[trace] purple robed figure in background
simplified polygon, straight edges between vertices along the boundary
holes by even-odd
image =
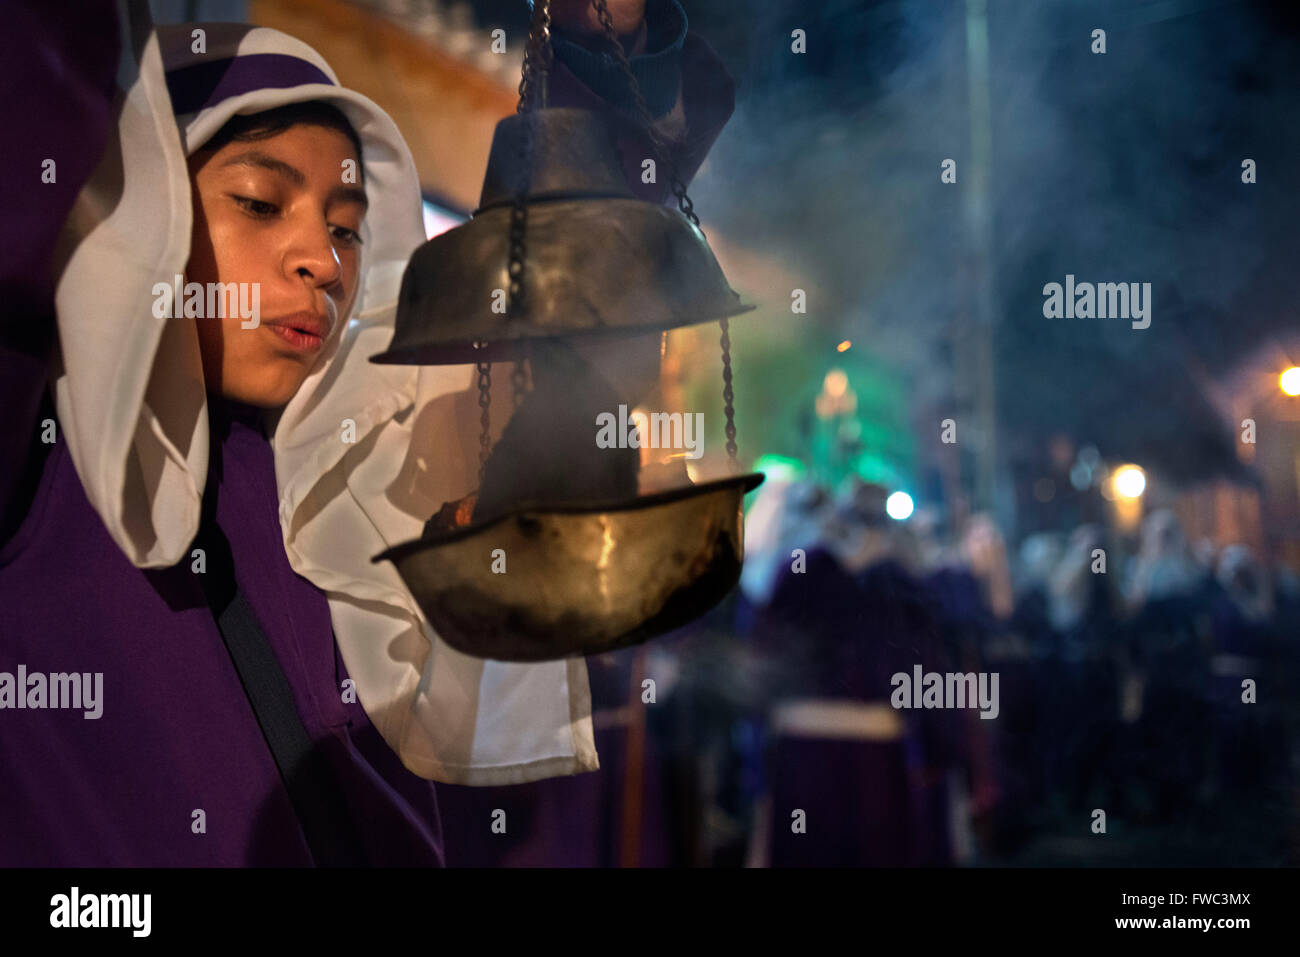
[[[829,550],[814,546],[806,551],[806,568],[787,567],[778,573],[768,606],[759,613],[754,632],[763,654],[777,662],[788,678],[773,690],[774,705],[769,714],[767,860],[771,866],[897,866],[946,864],[951,860],[944,778],[956,747],[954,720],[949,712],[903,712],[891,706],[891,676],[921,663],[926,670],[948,670],[926,593],[899,564],[884,560],[852,576]],[[803,811],[805,830],[795,830],[793,814]]]

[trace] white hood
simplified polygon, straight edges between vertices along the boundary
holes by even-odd
[[[424,240],[418,179],[409,151],[391,119],[369,99],[338,86],[331,68],[308,46],[278,31],[235,24],[161,26],[134,46],[125,42],[118,83],[125,100],[115,138],[68,220],[74,249],[60,277],[56,295],[60,348],[51,372],[63,434],[88,497],[125,555],[140,568],[167,567],[185,559],[198,529],[208,462],[208,417],[195,323],[153,316],[153,286],[185,272],[193,217],[186,160],[232,116],[305,100],[326,100],[345,112],[361,139],[369,208],[363,230],[362,285],[353,314],[336,321],[311,373],[280,415],[268,414],[279,492],[283,541],[292,568],[327,593],[338,645],[366,713],[408,768],[422,777],[457,784],[496,786],[597,769],[586,667],[581,659],[527,665],[475,659],[449,648],[433,631],[391,563],[370,561],[385,548],[420,537],[425,520],[445,501],[470,492],[476,478],[478,413],[471,366],[415,367],[372,364],[368,358],[388,348],[402,271],[411,252]],[[180,107],[190,111],[174,116],[168,77]],[[194,30],[202,30],[206,50],[198,53]]]

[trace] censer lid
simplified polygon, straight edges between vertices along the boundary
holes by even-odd
[[[509,117],[498,123],[478,210],[470,221],[431,239],[414,253],[404,273],[391,348],[370,360],[377,363],[456,364],[526,357],[528,340],[544,337],[650,332],[719,319],[752,310],[728,284],[700,229],[675,210],[633,198],[603,119],[590,110],[553,108]],[[524,258],[529,294],[521,309],[503,312],[509,279],[510,225],[514,192],[523,175],[520,142],[527,125],[532,132]]]
[[[532,202],[573,194],[586,198],[612,197],[636,199],[623,172],[607,126],[594,111],[577,108],[548,108],[544,110],[509,116],[497,122],[476,216],[491,207],[512,203],[521,189]],[[530,152],[532,160],[527,163],[526,154]]]

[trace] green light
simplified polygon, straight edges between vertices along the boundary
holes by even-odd
[[[790,457],[769,453],[759,457],[754,464],[754,470],[765,474],[768,482],[793,481],[802,478],[806,475],[807,469],[800,460]]]

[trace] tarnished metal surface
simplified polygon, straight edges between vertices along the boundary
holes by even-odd
[[[451,646],[478,657],[517,661],[537,661],[592,654],[630,645],[686,624],[720,601],[738,580],[743,556],[742,496],[762,481],[762,474],[749,474],[640,498],[618,506],[520,511],[489,523],[472,526],[442,536],[403,544],[376,556],[374,561],[392,560],[435,630]]]
[[[710,321],[751,310],[729,286],[700,230],[675,210],[633,198],[605,126],[596,113],[574,109],[550,109],[502,120],[495,135],[480,207],[472,220],[428,241],[413,254],[404,275],[392,343],[386,352],[371,359],[379,363],[440,364],[504,360],[524,355],[529,338],[642,332]],[[527,303],[513,315],[502,313],[502,292],[508,288],[511,185],[519,181],[518,135],[525,121],[535,123],[524,258]]]

